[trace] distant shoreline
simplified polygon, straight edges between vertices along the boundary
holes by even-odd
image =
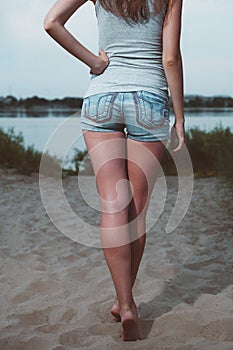
[[[72,113],[81,112],[81,108],[77,108],[61,107],[50,107],[36,106],[34,107],[28,108],[14,107],[16,108],[10,107],[8,107],[0,108],[0,113],[12,113],[16,114],[23,113],[21,114],[34,113],[48,113],[53,112],[51,113],[58,112]]]
[[[41,113],[60,112],[71,113],[80,112],[83,102],[83,97],[65,97],[61,99],[57,98],[51,100],[35,96],[27,98],[22,98],[18,99],[13,96],[9,95],[5,97],[0,97],[0,113]],[[202,110],[231,111],[233,108],[233,98],[230,96],[211,96],[209,97],[197,95],[184,95],[184,105],[185,111],[198,111]],[[171,97],[169,103],[170,103],[171,111],[173,111]]]
[[[184,111],[189,112],[189,111],[191,112],[196,111],[200,112],[201,111],[233,111],[233,107],[184,107]]]
[[[35,106],[30,108],[12,107],[8,107],[0,108],[0,119],[2,116],[3,118],[5,113],[10,113],[14,115],[20,115],[18,114],[26,115],[31,113],[34,114],[53,114],[57,113],[74,114],[76,113],[81,114],[81,108],[56,107],[51,107]],[[211,112],[209,111],[216,112],[229,112],[233,111],[233,107],[185,107],[184,110],[186,112],[197,112],[206,111]],[[171,112],[173,112],[173,110],[171,107]]]

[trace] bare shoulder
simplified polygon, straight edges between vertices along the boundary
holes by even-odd
[[[165,25],[175,20],[175,21],[179,20],[177,21],[181,20],[182,9],[183,1],[184,0],[170,0],[168,3],[167,13],[166,14],[165,21]]]

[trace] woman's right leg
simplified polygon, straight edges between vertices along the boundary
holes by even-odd
[[[131,273],[132,289],[135,282],[144,250],[146,239],[146,213],[151,193],[156,179],[158,166],[162,159],[167,141],[159,142],[140,142],[128,139],[127,142],[128,164],[127,169],[128,177],[133,190],[133,198],[130,204],[129,211],[129,222],[131,222],[130,228],[131,236]],[[119,308],[117,297],[111,311],[116,321],[120,321]],[[148,155],[148,151],[151,152],[151,159]],[[148,161],[144,161],[147,157]]]
[[[147,142],[140,142],[129,139],[127,141],[128,165],[128,177],[133,190],[133,199],[130,204],[129,213],[129,222],[136,221],[131,227],[132,237],[131,249],[132,261],[132,287],[134,285],[143,253],[146,240],[146,215],[151,193],[152,193],[157,176],[158,168],[162,160],[167,142],[167,140],[163,141]],[[148,151],[151,152],[151,159],[145,160],[147,157]],[[138,147],[134,147],[136,143]],[[138,239],[135,239],[137,235]]]

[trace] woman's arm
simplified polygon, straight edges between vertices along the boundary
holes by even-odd
[[[104,51],[100,49],[99,56],[96,56],[85,47],[76,39],[73,36],[64,26],[67,21],[76,10],[84,4],[88,0],[58,0],[49,11],[46,16],[44,20],[44,28],[48,34],[66,50],[84,63],[91,68],[91,74],[101,74],[105,70],[109,63],[108,57]]]
[[[183,76],[182,57],[180,49],[181,20],[182,12],[182,0],[171,0],[170,4],[171,6],[167,14],[164,22],[163,33],[163,64],[168,83],[169,89],[171,94],[175,117],[175,122],[174,127],[175,127],[179,142],[178,147],[172,151],[178,151],[182,146],[184,142],[184,104],[183,81]]]

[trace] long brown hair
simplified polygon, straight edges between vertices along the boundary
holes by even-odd
[[[125,20],[135,22],[135,23],[139,22],[143,22],[148,20],[150,15],[150,11],[148,1],[152,1],[154,8],[154,15],[156,15],[162,8],[165,4],[167,10],[173,0],[99,0],[99,3],[108,11],[109,11],[115,15],[123,17]]]

